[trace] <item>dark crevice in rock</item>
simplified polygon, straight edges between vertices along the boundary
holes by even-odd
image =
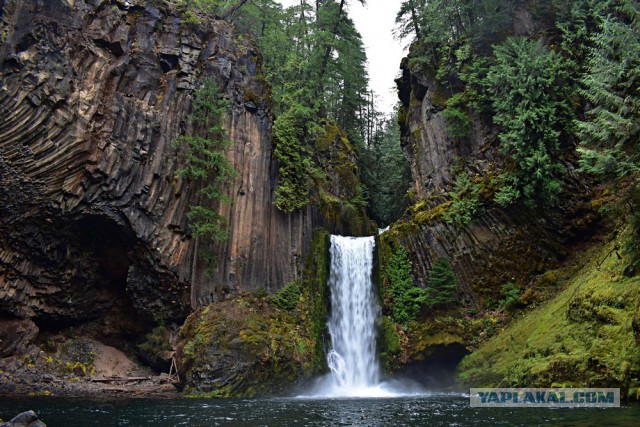
[[[174,54],[160,54],[160,64],[163,72],[166,73],[174,69],[178,69],[179,63],[179,57]]]
[[[422,386],[430,389],[451,387],[455,385],[455,375],[457,367],[460,362],[469,352],[464,345],[457,343],[453,343],[448,345],[438,345],[431,347],[428,355],[419,361],[407,364],[400,372],[398,376],[414,382],[418,382]]]
[[[110,51],[114,56],[119,57],[123,55],[124,51],[121,44],[116,42],[111,42],[107,40],[101,39],[95,39],[94,41],[98,46]]]

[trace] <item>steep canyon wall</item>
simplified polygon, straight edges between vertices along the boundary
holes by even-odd
[[[533,208],[522,203],[503,208],[490,199],[497,188],[491,179],[504,169],[509,160],[500,150],[497,127],[493,125],[490,118],[482,118],[469,111],[470,130],[466,136],[454,136],[449,129],[443,113],[445,102],[453,93],[436,78],[435,71],[423,66],[410,55],[401,64],[402,74],[396,81],[402,105],[400,115],[401,143],[412,172],[411,194],[415,203],[385,238],[399,241],[409,249],[415,279],[421,287],[427,286],[429,271],[436,257],[446,257],[451,263],[457,276],[460,294],[465,304],[477,306],[488,296],[496,295],[504,283],[515,282],[526,286],[536,276],[557,264],[566,255],[567,245],[591,234],[589,227],[598,218],[590,206],[587,186],[579,180],[572,164],[566,162],[567,174],[566,191],[560,204],[552,209]],[[451,195],[456,179],[462,172],[468,174],[473,182],[480,184],[480,198],[486,202],[482,211],[466,224],[446,222],[441,214],[450,208]],[[544,23],[535,19],[526,2],[517,2],[514,7],[512,28],[506,32],[513,35],[533,35],[544,31]]]
[[[301,260],[311,238],[314,217],[312,208],[286,216],[273,207],[277,166],[272,156],[268,91],[260,77],[260,57],[249,40],[237,35],[229,24],[201,16],[198,23],[184,21],[184,11],[166,2],[102,0],[52,0],[28,2],[10,0],[3,2],[0,61],[0,314],[64,323],[103,316],[121,298],[138,313],[161,318],[182,318],[194,307],[223,297],[226,292],[261,289],[274,290],[299,277]],[[173,139],[193,131],[188,116],[195,91],[204,77],[213,76],[231,105],[227,121],[228,135],[233,142],[226,155],[238,175],[223,188],[233,203],[213,207],[229,221],[228,241],[211,246],[216,264],[206,264],[196,253],[196,240],[190,236],[185,215],[197,192],[192,183],[175,177],[179,166]]]

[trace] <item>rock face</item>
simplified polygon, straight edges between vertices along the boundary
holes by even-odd
[[[180,10],[168,3],[108,0],[26,2],[11,0],[2,1],[2,41],[0,52],[0,311],[16,317],[33,319],[50,327],[104,316],[117,300],[141,317],[184,318],[192,307],[214,300],[233,290],[276,289],[299,276],[301,259],[311,237],[312,210],[285,216],[273,208],[276,166],[271,153],[269,104],[260,78],[260,57],[248,41],[234,34],[229,24],[202,17],[199,25],[183,22]],[[239,174],[224,190],[234,203],[213,207],[229,220],[229,241],[211,248],[218,262],[212,269],[195,253],[207,245],[190,237],[185,215],[197,189],[191,183],[176,178],[177,154],[171,143],[177,136],[192,132],[188,117],[197,83],[206,75],[214,78],[231,105],[228,120],[228,135],[233,141],[227,157]]]
[[[405,114],[401,115],[401,143],[406,156],[410,163],[412,179],[412,187],[418,198],[424,199],[432,195],[442,193],[453,181],[452,166],[462,166],[461,162],[472,163],[477,170],[483,170],[495,157],[490,149],[495,139],[495,133],[485,127],[476,117],[473,121],[473,131],[465,138],[452,138],[446,130],[447,126],[442,111],[443,107],[433,100],[442,97],[442,90],[435,80],[435,76],[417,69],[411,70],[406,59],[401,64],[402,76],[396,81]]]
[[[0,319],[0,358],[8,357],[18,353],[22,353],[38,334],[39,330],[37,326],[29,319]]]
[[[412,192],[417,202],[383,239],[396,239],[409,249],[415,278],[420,286],[426,287],[430,268],[435,258],[441,256],[449,259],[457,276],[460,293],[465,304],[478,305],[484,296],[495,295],[506,282],[515,282],[525,286],[535,276],[554,266],[565,254],[566,245],[578,237],[588,237],[594,231],[589,228],[598,217],[591,209],[587,195],[588,190],[574,175],[566,184],[567,190],[560,205],[553,210],[532,209],[521,204],[504,209],[491,200],[496,184],[491,182],[491,175],[499,172],[506,163],[498,147],[497,129],[488,120],[483,120],[471,113],[471,130],[466,137],[453,137],[449,131],[442,111],[449,92],[438,83],[433,72],[412,64],[408,58],[401,64],[402,74],[397,81],[402,107],[400,115],[401,142],[412,171]],[[480,198],[486,198],[485,211],[467,225],[449,224],[442,219],[442,213],[448,209],[451,198],[449,194],[460,171],[466,171],[470,177],[481,183]],[[518,35],[540,31],[542,23],[535,22],[525,3],[516,1],[511,33]],[[570,177],[573,166],[567,163]]]

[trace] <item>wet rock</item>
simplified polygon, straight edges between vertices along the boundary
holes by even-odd
[[[9,421],[1,424],[0,427],[46,427],[46,424],[38,419],[38,417],[34,411],[30,410],[25,412],[24,412],[17,415]],[[3,421],[0,419],[0,424]]]

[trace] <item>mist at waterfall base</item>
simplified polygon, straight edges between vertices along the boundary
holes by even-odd
[[[381,371],[377,355],[377,323],[380,317],[380,309],[372,279],[373,260],[375,244],[375,237],[347,237],[332,235],[331,239],[330,256],[331,262],[328,283],[331,294],[331,312],[328,325],[332,345],[327,354],[327,364],[330,370],[329,374],[318,379],[311,390],[298,397],[315,398],[378,398],[408,396],[418,396],[428,394],[419,384],[408,379],[393,379],[381,380]]]

